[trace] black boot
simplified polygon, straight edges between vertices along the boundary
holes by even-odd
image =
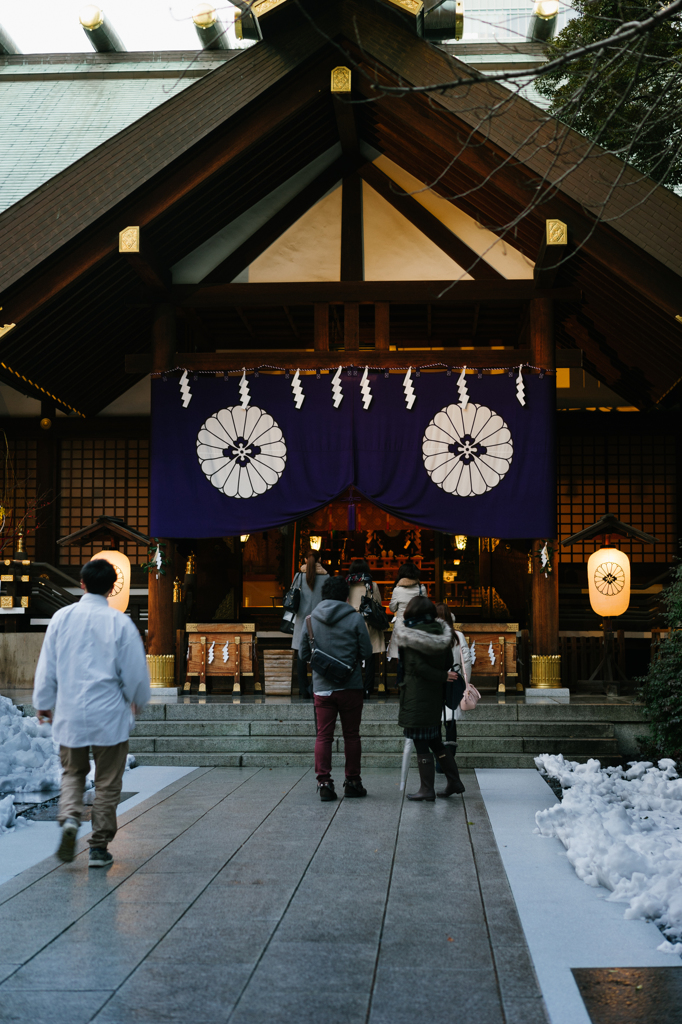
[[[436,796],[434,787],[435,775],[435,768],[433,759],[430,755],[429,758],[418,759],[418,767],[420,779],[420,788],[416,793],[407,795],[408,800],[415,801],[423,801],[434,802]]]
[[[446,788],[436,794],[441,798],[446,798],[453,794],[460,794],[465,792],[465,788],[461,781],[453,750],[450,746],[445,745],[442,753],[437,755],[447,780]]]

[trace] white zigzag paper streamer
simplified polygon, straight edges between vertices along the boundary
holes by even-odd
[[[472,640],[469,648],[470,652],[471,660],[472,667],[476,661],[476,644],[475,640]]]
[[[240,403],[243,408],[248,408],[250,401],[250,395],[248,381],[246,375],[245,368],[239,383]]]
[[[227,640],[222,650],[223,662],[226,663],[229,658],[229,640]]]
[[[516,383],[516,395],[517,399],[522,406],[525,406],[525,387],[522,374],[522,365],[520,365]]]
[[[368,368],[366,365],[361,381],[361,388],[363,408],[367,410],[372,400],[372,394],[368,377]]]
[[[208,656],[208,664],[212,664],[214,660],[214,655],[215,641],[213,641],[209,649]]]
[[[489,646],[488,652],[491,663],[494,666],[496,662],[496,657],[494,652],[492,640],[491,639]]]
[[[544,570],[549,563],[549,555],[546,541],[540,553],[541,565]]]
[[[180,379],[180,388],[182,403],[184,408],[187,408],[191,400],[192,394],[188,382],[188,377],[186,369]]]
[[[463,411],[466,407],[469,401],[469,396],[465,377],[466,367],[464,367],[461,372],[457,382],[458,391],[459,391],[459,404]]]
[[[410,410],[414,404],[416,397],[411,377],[412,371],[411,367],[409,367],[403,382],[403,386],[407,408]]]
[[[334,408],[338,408],[343,399],[343,391],[341,381],[342,367],[339,366],[332,380],[332,386],[333,402]]]
[[[292,380],[291,385],[294,396],[295,405],[297,409],[300,409],[303,403],[305,397],[299,377],[300,375],[299,369],[297,369]]]
[[[161,570],[162,566],[162,554],[160,546],[157,546],[156,552],[154,558],[156,565],[158,570]]]

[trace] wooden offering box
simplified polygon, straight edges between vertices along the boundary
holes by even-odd
[[[517,639],[518,623],[455,623],[455,628],[464,634],[468,645],[475,641],[476,660],[472,672],[472,681],[475,686],[477,677],[496,677],[498,681],[498,692],[505,693],[507,681],[511,676],[516,684],[516,689],[520,691],[524,688],[519,679],[517,665]]]
[[[255,624],[235,623],[187,624],[188,648],[187,670],[184,691],[189,693],[192,677],[199,677],[199,692],[206,692],[206,676],[234,676],[233,693],[241,693],[241,676],[254,676],[255,691],[261,691],[256,650],[256,639]]]

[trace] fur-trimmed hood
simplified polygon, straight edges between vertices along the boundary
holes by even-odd
[[[452,646],[452,630],[449,624],[441,619],[436,619],[432,626],[439,626],[439,632],[433,632],[417,627],[412,628],[405,625],[404,619],[397,623],[394,629],[394,636],[398,646],[413,648],[427,655],[441,652]]]

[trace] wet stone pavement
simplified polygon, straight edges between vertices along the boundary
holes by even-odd
[[[199,768],[119,817],[119,832],[111,848],[116,861],[108,871],[88,871],[86,843],[72,865],[46,860],[0,887],[0,1020],[42,1024],[159,1024],[169,1022],[204,1024],[456,1024],[546,1024],[547,1017],[513,899],[473,771],[462,772],[467,794],[431,804],[413,804],[402,798],[395,769],[368,769],[363,776],[369,797],[321,804],[312,771],[300,768]],[[411,770],[407,790],[419,784]]]

